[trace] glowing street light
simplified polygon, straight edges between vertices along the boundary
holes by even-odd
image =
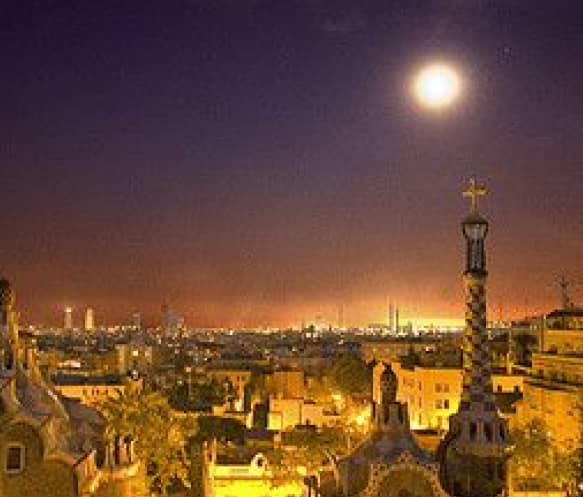
[[[449,106],[456,100],[461,91],[461,79],[455,70],[451,66],[439,63],[427,66],[420,71],[415,78],[413,86],[413,90],[416,98],[422,105],[431,109],[441,109]]]

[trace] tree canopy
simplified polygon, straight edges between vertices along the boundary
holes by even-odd
[[[325,374],[329,381],[331,386],[344,395],[365,394],[370,394],[372,387],[372,371],[362,359],[356,355],[351,353],[347,353],[336,358],[330,367],[326,370]]]
[[[178,483],[185,486],[189,486],[188,458],[185,450],[187,439],[196,432],[196,422],[190,417],[177,418],[173,413],[165,397],[155,392],[122,393],[116,398],[107,399],[99,406],[106,420],[106,438],[111,442],[117,437],[128,437],[135,440],[136,453],[145,470],[150,489],[165,496],[172,485]]]
[[[212,416],[200,416],[198,419],[198,431],[195,437],[198,442],[209,441],[215,439],[220,442],[233,442],[240,445],[244,443],[245,440],[246,428],[244,424],[236,419],[226,417]]]
[[[521,491],[543,491],[564,489],[572,476],[572,455],[559,452],[553,445],[550,437],[549,430],[543,420],[536,418],[512,432],[514,444],[514,449],[511,461],[512,478],[515,489]]]
[[[340,456],[346,454],[348,448],[346,435],[342,429],[329,427],[318,429],[312,426],[298,427],[291,431],[284,434],[283,445],[274,451],[269,458],[272,468],[275,482],[284,481],[298,476],[298,467],[303,467],[308,475],[318,471],[326,464],[331,464],[336,472],[336,459]]]
[[[222,405],[225,401],[227,397],[227,388],[222,384],[214,380],[206,381],[194,381],[177,385],[170,394],[169,403],[173,408],[184,411],[193,411],[210,412],[215,405]]]

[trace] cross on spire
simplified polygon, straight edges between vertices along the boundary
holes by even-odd
[[[462,192],[462,196],[470,198],[471,204],[471,213],[477,213],[478,209],[478,203],[479,197],[484,196],[489,193],[488,189],[484,185],[480,185],[477,181],[475,177],[470,177],[467,188]]]

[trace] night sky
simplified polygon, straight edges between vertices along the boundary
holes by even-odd
[[[583,232],[583,12],[580,1],[492,0],[363,0],[49,1],[2,2],[0,9],[0,231],[0,271],[15,284],[24,322],[60,323],[63,306],[74,306],[79,326],[83,307],[94,306],[98,323],[122,321],[138,309],[154,324],[164,301],[185,315],[188,324],[206,326],[288,325],[320,315],[335,322],[339,305],[343,305],[346,324],[381,321],[387,296],[400,303],[404,318],[463,318],[463,242],[459,223],[468,208],[460,193],[468,176],[476,174],[493,192],[481,205],[492,225],[488,239],[490,318],[550,310],[559,304],[554,283],[561,273],[582,280]],[[454,106],[437,113],[420,108],[410,94],[411,78],[424,63],[436,60],[449,62],[464,77],[464,95]]]

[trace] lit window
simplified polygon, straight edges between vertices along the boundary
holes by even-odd
[[[8,444],[6,451],[6,473],[18,473],[24,470],[25,460],[25,447],[20,444]]]

